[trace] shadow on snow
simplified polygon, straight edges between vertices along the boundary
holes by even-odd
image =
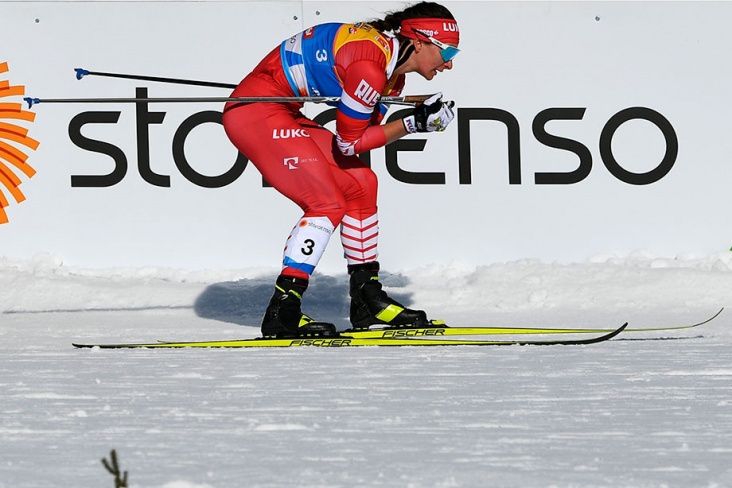
[[[200,317],[242,325],[259,327],[262,317],[274,290],[275,277],[268,278],[246,279],[209,285],[197,299],[194,305],[195,312]],[[303,298],[303,312],[317,320],[334,323],[340,331],[349,328],[349,316],[350,298],[348,292],[348,278],[345,274],[333,276],[316,273],[311,278],[309,287]],[[382,271],[380,279],[390,297],[408,307],[412,304],[411,293],[404,290],[410,281],[401,274],[389,274]]]

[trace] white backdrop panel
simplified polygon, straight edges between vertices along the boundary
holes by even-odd
[[[461,25],[461,52],[452,69],[428,83],[415,74],[408,78],[406,94],[442,92],[459,107],[458,120],[443,134],[409,136],[389,158],[384,149],[372,151],[371,162],[380,179],[381,261],[391,269],[457,261],[472,265],[525,258],[579,262],[599,253],[625,254],[641,248],[670,257],[682,252],[705,253],[730,247],[727,188],[732,180],[730,129],[732,67],[725,62],[732,40],[726,21],[732,14],[732,5],[726,2],[447,2]],[[299,209],[263,184],[257,171],[249,165],[236,180],[220,188],[203,188],[182,175],[173,156],[174,136],[189,117],[203,111],[220,111],[221,104],[149,104],[150,124],[139,122],[134,105],[40,105],[33,108],[38,117],[28,128],[41,145],[28,161],[39,173],[20,186],[28,200],[7,207],[10,223],[0,226],[0,255],[22,259],[44,251],[60,255],[69,263],[84,266],[154,266],[231,268],[278,263],[286,236],[300,214]],[[0,60],[9,62],[11,84],[23,84],[33,97],[134,97],[138,87],[146,87],[150,96],[226,96],[225,90],[96,78],[75,79],[73,68],[237,83],[281,39],[319,22],[367,20],[404,5],[400,2],[107,2],[0,2]],[[218,124],[206,123],[191,129],[183,147],[186,160],[195,172],[209,177],[225,174],[238,156]],[[73,142],[68,129],[82,112],[117,112],[87,117],[116,117],[116,123],[87,123],[78,131],[86,137],[118,146],[128,163],[124,177],[111,187],[72,188],[72,176],[107,175],[119,164],[107,155],[83,149]],[[659,115],[656,122],[635,118],[620,124],[612,137],[610,153],[627,172],[647,176],[643,185],[623,182],[605,166],[609,151],[600,149],[600,135],[614,116],[634,106]],[[395,164],[403,171],[434,174],[438,183],[412,185],[394,177],[387,168]],[[340,245],[335,238],[323,261],[323,270],[342,269]],[[544,173],[573,173],[585,169],[573,184],[543,184]],[[141,177],[140,164],[161,179],[165,186],[155,186]],[[652,173],[668,153],[671,164],[667,174],[654,178]],[[149,154],[138,154],[141,130],[149,135]],[[671,157],[669,133],[678,140],[678,155]],[[325,107],[307,106],[306,113],[313,117]],[[668,121],[665,136],[657,120]],[[513,121],[512,129],[496,118]],[[422,150],[407,146],[425,142]]]

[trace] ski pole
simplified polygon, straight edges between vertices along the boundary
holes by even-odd
[[[134,80],[189,85],[233,89],[238,85],[231,84],[203,81],[172,78],[158,77],[131,74],[113,73],[91,71],[81,68],[75,68],[76,76],[77,80],[81,80],[86,75]]]
[[[340,101],[340,97],[322,97],[177,97],[149,98],[41,98],[24,97],[24,101],[28,104],[28,108],[38,104],[75,104],[98,103],[222,103],[226,102],[249,103],[260,103],[264,102],[275,103],[331,103]],[[414,106],[419,105],[432,95],[413,95],[415,96],[382,97],[379,102],[386,104]]]

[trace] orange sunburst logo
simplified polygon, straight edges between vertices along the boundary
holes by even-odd
[[[5,102],[4,98],[24,95],[25,86],[11,86],[8,80],[0,79],[0,225],[9,222],[5,209],[10,202],[3,188],[4,187],[18,204],[24,201],[25,197],[19,188],[21,180],[14,170],[20,170],[28,179],[35,174],[35,170],[27,164],[28,155],[16,146],[20,145],[34,150],[38,147],[39,142],[27,136],[28,130],[13,123],[5,122],[5,119],[9,119],[33,122],[35,117],[34,113],[24,110],[21,103]],[[0,62],[0,78],[9,71],[7,62]]]

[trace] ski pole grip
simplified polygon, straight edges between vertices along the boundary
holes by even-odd
[[[77,80],[80,80],[85,76],[89,74],[89,71],[81,68],[75,68],[76,76]]]
[[[425,101],[431,97],[433,95],[415,95],[411,96],[405,96],[403,100],[405,102],[414,103],[416,107],[417,106],[421,105]]]

